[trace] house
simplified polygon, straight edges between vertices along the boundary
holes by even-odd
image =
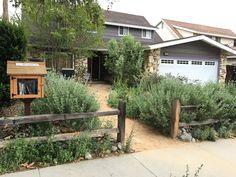
[[[226,73],[227,55],[236,55],[236,51],[231,48],[208,37],[203,35],[197,35],[199,36],[194,36],[183,38],[166,41],[148,46],[148,57],[146,61],[146,69],[148,72],[155,73],[162,75],[169,74],[176,76],[183,76],[193,81],[208,82],[208,81],[215,82],[225,82],[226,78]]]
[[[109,40],[114,39],[118,40],[122,39],[123,36],[130,35],[134,36],[136,40],[138,40],[143,46],[147,46],[153,44],[155,44],[162,41],[158,34],[155,31],[156,28],[149,23],[144,16],[130,14],[112,11],[104,10],[105,23],[105,27],[104,31],[103,40],[105,44],[105,47],[103,48],[98,49],[94,49],[95,55],[94,57],[88,59],[87,63],[88,67],[88,72],[90,73],[93,80],[101,80],[106,81],[110,79],[110,78],[109,74],[104,66],[105,58],[107,54],[107,50],[106,45]]]
[[[231,47],[234,51],[236,48],[236,34],[232,31],[228,29],[226,29],[214,27],[203,25],[184,22],[165,19],[163,19],[156,25],[158,34],[162,39],[163,41],[176,40],[186,38],[190,38],[195,36],[204,35],[209,38],[228,47]],[[235,55],[230,56],[233,53],[229,53],[229,55],[227,55],[226,68],[227,73],[226,80],[232,80],[232,79],[236,73],[234,72],[236,69],[234,65],[236,64],[236,59]],[[189,52],[193,52],[190,50],[189,48]],[[204,50],[204,48],[201,49]],[[195,49],[198,50],[200,49]],[[198,51],[193,51],[196,52]]]
[[[228,29],[226,29],[214,27],[204,25],[189,23],[178,21],[170,20],[166,19],[162,19],[156,26],[157,28],[157,32],[162,39],[164,41],[169,40],[178,39],[195,36],[200,35],[204,35],[214,40],[230,47],[232,47],[236,46],[236,34],[232,31]]]

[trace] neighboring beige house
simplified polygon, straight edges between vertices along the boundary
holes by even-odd
[[[236,34],[232,31],[228,29],[219,28],[197,24],[189,23],[178,21],[163,19],[157,24],[157,32],[162,39],[164,41],[189,37],[200,35],[204,35],[214,40],[230,47],[232,47],[236,46]]]

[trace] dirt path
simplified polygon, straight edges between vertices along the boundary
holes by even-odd
[[[126,121],[126,137],[128,137],[132,129],[134,130],[134,139],[133,137],[134,143],[134,149],[137,151],[135,152],[140,151],[153,149],[160,148],[164,148],[181,144],[181,142],[177,141],[175,141],[162,135],[155,130],[139,121],[132,119],[127,118]],[[94,92],[97,98],[100,103],[100,110],[107,110],[112,109],[107,105],[107,101],[109,93],[111,89],[111,85],[103,84],[91,84],[89,88]],[[104,120],[108,120],[106,119],[112,120],[114,126],[115,124],[116,126],[116,119],[112,119],[110,115],[110,119],[106,117]]]

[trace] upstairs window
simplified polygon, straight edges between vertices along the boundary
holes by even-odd
[[[119,29],[118,35],[119,34],[121,36],[127,36],[129,33],[129,28],[128,27],[124,27],[120,26]]]
[[[221,40],[221,38],[219,37],[215,37],[215,40],[218,42],[222,41]]]
[[[142,38],[152,39],[150,38],[152,38],[152,34],[151,30],[149,30],[143,29],[142,32]]]

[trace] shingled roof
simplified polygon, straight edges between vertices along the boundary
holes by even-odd
[[[130,14],[118,12],[108,10],[104,10],[105,21],[107,22],[114,23],[124,24],[137,26],[141,26],[145,27],[154,28],[154,26],[153,26],[148,22],[144,16]]]
[[[206,34],[204,33],[211,35],[211,34],[217,36],[223,36],[232,38],[236,39],[236,34],[234,32],[229,29],[220,28],[214,27],[203,25],[190,23],[178,21],[171,20],[165,19],[162,20],[175,32],[178,37],[182,38],[182,36],[178,31],[176,28],[180,27],[195,31],[201,33]]]

